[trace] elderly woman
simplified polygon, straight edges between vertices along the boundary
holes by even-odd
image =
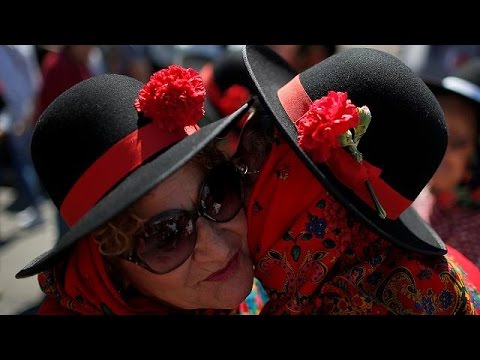
[[[216,139],[236,123],[248,109],[248,103],[234,114],[202,129],[196,123],[202,117],[205,92],[201,78],[195,70],[172,66],[155,74],[145,86],[137,80],[121,75],[104,75],[84,81],[66,91],[49,106],[39,120],[33,135],[32,152],[35,167],[46,189],[71,229],[55,246],[20,271],[17,278],[40,273],[39,281],[43,291],[48,295],[40,310],[40,314],[103,314],[161,314],[174,312],[227,313],[239,306],[252,289],[253,268],[248,249],[246,216],[242,207],[243,189],[240,174],[226,156],[215,147]]]

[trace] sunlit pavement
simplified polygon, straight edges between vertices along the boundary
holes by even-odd
[[[0,187],[0,314],[5,315],[19,314],[39,303],[43,297],[35,276],[24,279],[15,279],[15,274],[25,265],[43,252],[52,247],[56,240],[55,206],[50,202],[45,200],[40,207],[45,222],[30,229],[23,230],[18,228],[15,221],[15,213],[10,213],[4,210],[14,199],[15,191],[8,187]]]

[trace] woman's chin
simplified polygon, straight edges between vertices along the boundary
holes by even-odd
[[[254,277],[253,276],[253,266],[250,266],[251,262],[242,262],[238,274],[230,279],[220,286],[220,290],[217,294],[218,303],[214,308],[230,309],[237,308],[245,299],[250,293],[252,289]]]

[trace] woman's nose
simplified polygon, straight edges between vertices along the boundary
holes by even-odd
[[[228,231],[223,223],[218,223],[210,221],[202,217],[197,220],[196,226],[197,230],[197,238],[194,252],[194,256],[197,260],[208,261],[223,261],[233,255],[234,240],[230,238],[236,235]]]

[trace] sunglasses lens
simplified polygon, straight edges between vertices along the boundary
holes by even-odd
[[[151,219],[145,226],[145,230],[144,235],[138,237],[136,250],[138,257],[157,273],[165,273],[170,271],[182,264],[190,255],[194,249],[196,232],[194,222],[189,213],[179,210],[176,210],[163,214],[160,217]]]
[[[241,179],[239,175],[235,170],[232,164],[226,163],[213,169],[209,174],[206,179],[200,195],[200,206],[208,217],[219,222],[227,222],[233,219],[241,209],[243,200],[243,191]]]

